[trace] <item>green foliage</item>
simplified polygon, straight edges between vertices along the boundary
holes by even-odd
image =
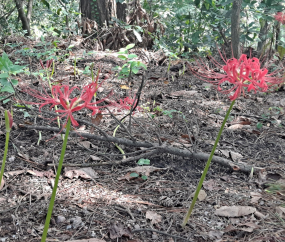
[[[75,21],[79,14],[77,10],[79,6],[79,1],[77,0],[60,1],[56,0],[42,0],[38,1],[33,1],[32,17],[30,23],[32,34],[36,36],[47,35],[54,35],[63,37],[67,36],[72,32],[77,32],[78,28],[76,21]],[[1,25],[0,37],[13,34],[19,34],[24,35],[21,22],[18,17],[18,13],[15,8],[15,4],[14,0],[2,0],[3,4],[3,8],[0,3],[0,27]],[[26,6],[24,3],[24,11],[26,11]]]
[[[150,165],[150,160],[148,159],[141,158],[137,163],[137,164],[142,166],[145,165]],[[134,172],[129,175],[132,177],[139,177],[139,174],[135,172]],[[140,177],[144,180],[146,180],[149,178],[145,175],[143,175]]]
[[[121,67],[118,66],[114,69],[120,70],[118,79],[127,78],[133,73],[133,74],[137,74],[141,68],[147,69],[147,66],[143,63],[140,61],[138,61],[132,60],[138,56],[134,54],[128,54],[128,50],[134,47],[136,45],[134,44],[130,44],[124,48],[120,49],[118,57],[119,58],[128,62]]]
[[[154,17],[160,18],[165,26],[165,36],[155,41],[157,48],[162,48],[167,49],[174,53],[179,54],[185,53],[186,57],[189,52],[194,51],[202,52],[216,49],[216,44],[230,44],[231,32],[231,22],[232,0],[207,0],[203,1],[197,0],[162,0],[158,1],[144,0],[144,8]],[[282,0],[256,1],[245,0],[242,4],[240,30],[240,43],[246,46],[256,47],[259,40],[260,28],[267,22],[271,31],[268,32],[271,36],[266,36],[267,40],[272,37],[274,32],[273,28],[276,22],[273,17],[276,12],[284,10],[284,5],[282,5]],[[285,42],[284,29],[281,28],[281,35],[277,44],[285,48]]]
[[[279,46],[278,45],[277,50],[281,59],[283,59],[283,58],[285,54],[285,48],[283,46]]]
[[[31,116],[27,111],[25,108],[27,107],[30,108],[33,106],[31,105],[25,105],[19,104],[15,104],[14,106],[22,108],[20,107],[23,107],[23,109],[19,109],[17,110],[23,112],[24,116],[24,118],[30,117]]]
[[[139,165],[150,165],[150,160],[149,159],[145,159],[141,158],[137,163]]]
[[[65,50],[58,48],[57,43],[60,41],[55,41],[49,42],[44,40],[46,39],[42,36],[41,37],[41,41],[32,48],[24,45],[21,49],[15,51],[16,54],[19,54],[23,56],[23,57],[27,57],[36,58],[36,59],[45,61],[50,59],[63,61],[65,59],[69,56],[69,50],[70,50],[72,46],[70,46]]]
[[[260,122],[259,121],[256,125],[257,129],[261,129],[263,126],[264,125]]]
[[[4,51],[1,58],[0,56],[0,93],[8,92],[9,93],[14,93],[15,91],[13,86],[16,86],[18,83],[18,81],[14,79],[11,79],[11,75],[12,76],[24,71],[25,66],[14,65],[12,61],[9,60],[8,56]],[[0,96],[0,99],[5,98],[2,96]],[[7,102],[10,100],[8,99],[4,101]]]

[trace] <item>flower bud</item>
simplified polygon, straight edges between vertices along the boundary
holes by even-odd
[[[10,131],[12,128],[13,123],[13,119],[12,115],[9,111],[5,110],[5,120],[6,128],[6,132],[10,132]]]
[[[43,69],[45,69],[43,63],[41,59],[40,60],[40,64]]]

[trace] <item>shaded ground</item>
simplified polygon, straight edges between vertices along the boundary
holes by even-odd
[[[113,143],[103,142],[85,138],[70,138],[65,157],[65,164],[80,164],[85,167],[65,167],[60,180],[49,235],[49,241],[86,240],[93,238],[110,241],[285,241],[284,181],[285,143],[284,117],[285,95],[284,89],[280,88],[279,92],[251,94],[237,100],[233,111],[220,140],[216,155],[265,169],[254,176],[235,171],[217,164],[212,164],[203,187],[206,195],[197,204],[185,230],[180,227],[205,164],[204,161],[167,154],[162,154],[142,157],[149,158],[152,169],[140,173],[136,159],[120,165],[98,165],[98,163],[121,161],[122,155]],[[182,149],[210,153],[216,136],[230,103],[228,99],[216,91],[210,84],[202,82],[184,68],[182,62],[172,63],[171,72],[167,72],[168,62],[161,66],[150,60],[161,56],[138,50],[131,51],[148,64],[148,72],[145,77],[145,85],[142,91],[140,106],[144,107],[144,112],[137,112],[131,125],[132,136],[141,141],[156,143],[160,142]],[[56,127],[56,122],[49,123],[50,115],[44,112],[40,115],[37,109],[28,112],[30,116],[25,118],[25,109],[14,108],[14,123],[6,166],[5,185],[0,194],[0,241],[40,241],[48,205],[54,180],[55,166],[60,155],[62,142],[60,135],[53,139],[56,132],[50,131],[41,131],[42,140],[38,143],[40,129],[24,129],[23,125],[49,126]],[[124,62],[117,58],[113,53],[99,52],[87,55],[89,45],[81,46],[74,47],[69,58],[63,62],[56,62],[54,80],[81,87],[92,80],[88,75],[81,74],[74,77],[73,61],[76,55],[78,70],[84,70],[86,65],[95,62],[94,70],[101,68],[100,80],[106,79],[98,96],[103,97],[113,89],[117,99],[136,93],[142,80],[142,71],[132,77],[129,90],[122,89],[123,85],[127,85],[126,80],[118,80],[112,68],[118,65],[122,66]],[[247,215],[234,217],[214,214],[221,206],[228,206],[229,212],[233,214],[233,206],[249,206],[255,210]],[[106,113],[98,126],[110,136],[118,125],[111,116]],[[29,64],[29,59],[16,52],[20,47],[11,48],[6,45],[4,49],[12,61],[20,59]],[[20,75],[21,82],[41,90],[41,85],[33,75]],[[143,154],[143,149],[120,145],[128,158]],[[5,124],[1,113],[0,149],[3,154],[5,138]],[[40,67],[37,58],[31,58],[30,69],[35,73]],[[90,113],[78,111],[77,118],[91,122]],[[116,133],[116,137],[130,138],[121,126]],[[19,91],[21,98],[31,101],[35,99]],[[15,102],[13,101],[1,106],[1,112]],[[119,119],[125,115],[115,110],[114,114]],[[87,125],[79,130],[89,132],[91,127]],[[129,176],[135,170],[140,176],[136,178]],[[33,42],[21,41],[32,48]],[[278,184],[268,188],[267,184],[274,184],[277,180]],[[142,175],[147,175],[147,180],[142,179]],[[271,194],[264,189],[274,190]],[[67,53],[62,46],[62,54]]]

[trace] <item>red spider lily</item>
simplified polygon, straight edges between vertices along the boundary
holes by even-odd
[[[279,12],[278,11],[274,17],[275,19],[276,20],[282,24],[285,25],[285,13]]]
[[[277,70],[269,74],[268,73],[268,69],[262,68],[259,59],[255,58],[249,58],[243,53],[239,59],[233,58],[226,61],[225,60],[221,54],[221,56],[226,64],[223,66],[221,65],[211,57],[212,62],[219,68],[223,69],[224,73],[218,73],[213,70],[208,69],[204,64],[197,63],[199,67],[200,71],[195,71],[190,65],[189,67],[194,74],[198,76],[203,80],[209,82],[218,86],[218,90],[222,93],[226,94],[235,93],[229,97],[232,101],[236,99],[241,95],[241,93],[245,94],[245,87],[249,93],[251,90],[256,91],[266,92],[270,86],[280,84],[285,81],[284,77],[279,77],[275,76],[282,70]],[[232,83],[226,91],[221,85],[225,83]]]
[[[79,126],[78,122],[73,118],[73,113],[82,109],[85,108],[92,110],[92,115],[99,113],[104,106],[96,106],[105,100],[105,98],[95,102],[91,102],[94,95],[97,91],[99,87],[98,83],[94,82],[83,87],[80,97],[70,98],[71,93],[76,89],[80,89],[77,87],[73,87],[71,88],[67,85],[56,85],[52,86],[52,97],[45,91],[45,93],[40,93],[39,91],[26,87],[22,87],[22,91],[23,91],[43,101],[38,103],[32,102],[25,102],[31,104],[36,104],[40,105],[39,109],[40,111],[43,106],[51,104],[50,110],[56,105],[61,105],[64,109],[59,109],[54,112],[63,113],[59,118],[67,117],[67,121],[69,117],[73,126]],[[108,94],[111,95],[112,93]]]
[[[45,68],[41,59],[40,60],[40,65],[41,65],[43,69],[49,69],[52,63],[53,63],[53,59],[49,60],[46,61],[46,68]]]
[[[119,107],[119,110],[123,110],[123,109],[127,110],[131,110],[132,105],[135,105],[133,106],[134,108],[137,102],[138,101],[129,97],[125,97],[122,101],[122,99],[119,100],[119,103],[113,103],[114,106]],[[142,108],[138,107],[136,108],[139,110]],[[135,101],[135,104],[134,102]]]

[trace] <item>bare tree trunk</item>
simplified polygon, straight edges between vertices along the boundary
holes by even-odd
[[[80,8],[82,15],[83,18],[88,18],[92,20],[96,20],[97,21],[95,14],[95,12],[94,12],[96,8],[95,9],[95,5],[93,1],[87,0],[80,0]]]
[[[261,25],[259,36],[259,39],[262,40],[258,42],[257,50],[258,54],[258,56],[260,56],[264,53],[265,49],[264,48],[266,43],[268,30],[269,30],[269,25],[267,20],[266,19],[263,25]]]
[[[29,24],[30,26],[30,24],[32,13],[33,0],[29,0],[28,2],[27,11],[27,19]]]
[[[23,6],[23,2],[20,0],[15,0],[15,2],[18,12],[19,18],[21,19],[22,25],[23,30],[25,30],[28,32],[24,35],[29,36],[31,35],[30,28],[29,20],[28,19],[24,12]]]
[[[124,3],[117,2],[117,18],[122,21],[125,22],[126,22],[126,18],[127,14],[126,9],[127,9],[127,5],[128,4]]]
[[[80,4],[82,15],[82,17],[86,17],[92,20],[95,20],[99,25],[103,26],[104,22],[105,23],[109,26],[109,22],[111,21],[113,17],[117,18],[117,7],[116,0],[98,0],[94,1],[90,0],[80,0]]]
[[[277,23],[275,28],[276,28],[275,43],[275,50],[277,51],[278,46],[279,42],[280,31],[280,27],[281,23],[279,22]]]
[[[97,8],[99,15],[99,20],[100,18],[99,24],[102,26],[106,23],[107,26],[109,26],[109,21],[112,20],[112,17],[117,17],[116,8],[116,0],[97,0]]]
[[[238,59],[240,56],[240,12],[241,8],[242,0],[234,0],[233,3],[231,21],[231,37],[232,49],[234,57]]]

